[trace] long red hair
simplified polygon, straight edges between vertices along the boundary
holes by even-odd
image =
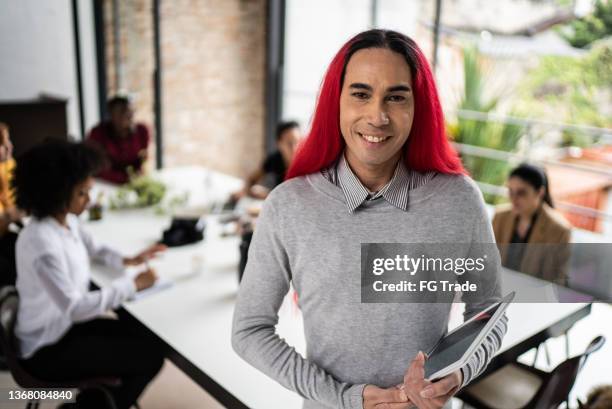
[[[409,137],[405,145],[404,159],[408,168],[421,172],[432,171],[448,174],[460,174],[465,172],[459,157],[448,141],[445,131],[443,114],[433,76],[427,60],[420,49],[413,40],[404,35],[394,31],[374,29],[360,33],[347,42],[334,57],[324,77],[316,105],[309,134],[299,146],[287,174],[286,179],[297,177],[316,172],[331,165],[339,157],[345,145],[340,129],[340,96],[346,67],[352,55],[360,49],[371,48],[388,48],[403,55],[412,71],[415,106],[413,122]]]

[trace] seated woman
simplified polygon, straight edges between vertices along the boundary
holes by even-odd
[[[118,307],[137,292],[153,285],[156,279],[155,271],[148,269],[133,278],[125,276],[98,290],[90,291],[90,258],[117,269],[127,265],[140,265],[165,248],[155,244],[134,257],[125,257],[112,248],[97,244],[80,223],[78,217],[86,208],[90,200],[89,193],[94,181],[92,177],[102,165],[102,156],[94,147],[80,143],[53,141],[36,146],[18,159],[14,179],[17,205],[33,217],[20,234],[16,246],[17,272],[17,288],[20,298],[16,328],[23,365],[35,376],[50,381],[76,380],[103,377],[121,378],[121,385],[110,389],[119,409],[130,408],[162,366],[164,356],[150,341],[132,332],[130,327],[120,319],[101,318],[107,311]]]
[[[563,285],[567,285],[567,273],[569,254],[569,244],[571,233],[571,226],[554,208],[553,202],[549,192],[548,179],[544,170],[529,164],[521,164],[510,173],[507,183],[511,206],[503,206],[498,209],[493,219],[493,226],[495,237],[499,247],[503,265],[508,268],[528,274]]]

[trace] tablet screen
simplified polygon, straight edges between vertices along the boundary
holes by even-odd
[[[425,363],[425,379],[437,372],[460,360],[464,354],[466,352],[482,330],[493,316],[501,304],[498,304],[486,312],[479,313],[474,320],[469,323],[464,325],[453,332],[442,338],[438,344],[430,354]]]

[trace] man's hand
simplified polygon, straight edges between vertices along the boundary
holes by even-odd
[[[153,269],[147,269],[137,275],[134,279],[134,281],[137,291],[140,291],[149,288],[154,285],[157,279],[157,275]]]
[[[138,265],[142,264],[155,257],[157,254],[166,250],[167,246],[160,244],[154,244],[141,252],[135,256],[130,258],[124,258],[123,263],[127,266],[134,265]]]
[[[404,391],[397,387],[385,389],[372,385],[366,385],[363,391],[363,409],[407,409],[413,406],[412,405]]]
[[[6,209],[6,214],[10,223],[17,222],[21,220],[25,215],[25,213],[19,209],[14,207]]]
[[[139,157],[144,160],[148,157],[148,149],[144,148],[146,149],[141,149],[138,153],[138,157]]]
[[[411,363],[404,377],[404,390],[409,399],[420,409],[438,409],[442,408],[458,389],[462,382],[462,372],[458,370],[449,375],[434,382],[433,383],[424,379],[424,369],[425,355],[420,351]]]
[[[248,191],[247,191],[246,187],[238,191],[237,191],[231,194],[229,200],[234,203],[238,202],[239,200],[248,195]]]

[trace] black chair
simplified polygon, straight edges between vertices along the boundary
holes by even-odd
[[[105,401],[105,405],[110,409],[116,409],[116,405],[112,396],[106,387],[109,386],[116,386],[120,384],[120,378],[100,378],[57,382],[42,380],[33,376],[24,368],[19,359],[18,348],[18,344],[14,332],[19,301],[19,297],[14,286],[5,286],[0,291],[0,340],[6,359],[6,363],[16,383],[23,388],[49,388],[85,390],[92,389],[98,390]],[[26,409],[37,409],[39,406],[39,401],[35,400],[31,400],[26,404]]]
[[[516,362],[510,363],[486,377],[460,391],[457,397],[467,404],[477,409],[551,409],[556,408],[563,402],[567,400],[579,372],[584,365],[590,354],[600,349],[604,344],[606,339],[602,336],[598,336],[591,341],[583,354],[568,359],[560,364],[551,372],[546,372],[533,367]]]

